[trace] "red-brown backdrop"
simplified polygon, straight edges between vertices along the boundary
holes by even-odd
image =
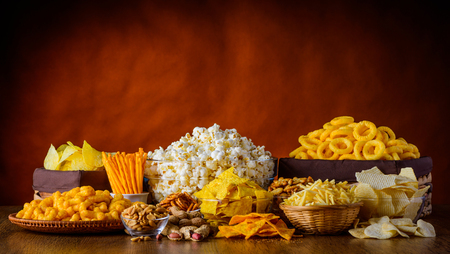
[[[135,152],[141,146],[147,151],[167,146],[197,126],[208,127],[216,123],[223,129],[236,128],[240,134],[249,138],[257,145],[263,145],[277,157],[287,157],[288,153],[298,146],[298,136],[319,128],[334,117],[351,114],[357,121],[366,120],[391,127],[397,135],[418,146],[422,154],[433,157],[433,203],[449,203],[445,196],[449,172],[449,133],[448,66],[449,24],[442,7],[421,1],[364,3],[358,1],[307,3],[292,1],[133,1],[129,4],[111,0],[106,3],[77,1],[72,3],[29,3],[2,9],[13,16],[6,22],[2,62],[4,74],[1,81],[0,205],[19,205],[32,199],[32,174],[35,168],[41,166],[50,144],[57,146],[69,140],[80,146],[85,139],[98,150]]]

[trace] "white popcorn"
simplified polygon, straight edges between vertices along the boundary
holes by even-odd
[[[234,129],[221,130],[219,125],[215,124],[209,128],[197,127],[193,129],[192,135],[188,133],[170,145],[165,150],[161,147],[152,152],[148,152],[148,159],[145,170],[145,176],[150,179],[149,183],[152,189],[155,199],[159,202],[168,195],[175,192],[185,192],[192,194],[199,190],[227,169],[231,167],[235,167],[235,173],[240,177],[248,178],[255,181],[263,187],[270,185],[270,179],[274,174],[274,164],[275,160],[271,157],[271,153],[265,150],[265,146],[255,146],[250,139],[243,137]]]

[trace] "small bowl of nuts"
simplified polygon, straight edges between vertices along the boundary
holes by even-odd
[[[150,204],[150,205],[139,203],[131,206],[124,210],[121,215],[121,219],[126,229],[131,236],[155,236],[161,233],[167,224],[169,217],[169,211],[163,207],[157,206]]]

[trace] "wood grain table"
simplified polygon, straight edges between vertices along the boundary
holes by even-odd
[[[336,236],[320,236],[306,235],[302,238],[294,238],[288,241],[279,237],[266,239],[261,238],[249,239],[207,239],[201,242],[183,241],[172,241],[165,238],[160,241],[153,240],[142,242],[131,242],[131,237],[122,232],[94,234],[68,235],[41,233],[27,230],[11,223],[7,215],[20,211],[21,207],[17,206],[0,206],[0,253],[109,253],[162,253],[167,254],[198,253],[250,253],[254,254],[279,253],[403,253],[450,253],[450,205],[434,205],[432,214],[423,219],[434,225],[438,237],[430,238],[412,237],[408,239],[399,236],[388,240],[366,239],[356,239],[347,233]]]

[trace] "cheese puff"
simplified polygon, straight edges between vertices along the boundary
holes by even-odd
[[[110,211],[114,211],[113,210],[120,212],[118,213],[124,212],[122,211],[126,208],[122,202],[118,201],[113,203],[112,203],[109,208]]]
[[[21,218],[26,219],[31,219],[34,211],[36,207],[30,206],[24,213],[23,217]]]
[[[85,197],[78,195],[74,197],[69,200],[69,204],[72,206],[79,204],[85,201],[86,200]]]
[[[112,218],[112,219],[119,220],[120,220],[120,215],[118,211],[117,210],[113,210],[109,212],[109,213]]]
[[[53,207],[53,199],[52,197],[48,197],[44,199],[40,202],[39,206],[41,210],[45,211],[47,207]]]
[[[109,210],[108,211],[108,206],[106,202],[100,202],[102,203],[95,204],[95,208],[93,209],[97,208],[102,212],[108,212]]]
[[[64,196],[73,197],[80,192],[80,187],[76,187],[68,191],[63,193]]]
[[[114,220],[114,219],[110,213],[108,212],[103,214],[105,215],[105,220]]]
[[[84,210],[80,212],[80,216],[83,221],[94,220],[105,220],[106,217],[104,213],[100,212],[96,212],[88,210]]]
[[[30,203],[31,206],[33,207],[37,207],[40,203],[42,200],[32,200]]]
[[[96,212],[87,210],[84,210],[80,211],[80,216],[83,221],[90,220],[94,219],[95,217],[95,213]]]
[[[117,193],[116,195],[115,193],[113,200],[112,198],[111,203],[113,203],[117,201],[122,200],[124,199],[122,194],[121,193]]]
[[[65,210],[70,218],[71,217],[76,213],[76,212],[74,208],[74,206],[71,206]]]
[[[99,220],[106,220],[107,218],[105,214],[106,213],[104,213],[100,211],[101,212],[95,212],[96,219]]]
[[[83,210],[88,210],[89,208],[93,203],[93,202],[89,200],[86,200],[80,204],[79,209],[80,212],[85,211]]]
[[[51,197],[53,198],[53,203],[54,205],[57,201],[62,195],[60,191],[57,191],[53,193]]]
[[[66,211],[68,210],[59,210],[56,217],[56,220],[61,220],[65,218],[70,217],[68,212]]]
[[[21,210],[16,214],[16,218],[23,218],[25,211],[23,208],[22,210]]]
[[[56,209],[52,207],[47,207],[47,209],[45,211],[45,215],[44,220],[52,221],[56,219],[57,213],[57,209]]]
[[[110,202],[110,196],[107,196],[103,194],[97,194],[99,195],[90,196],[85,199],[88,200],[92,202],[93,203]]]
[[[74,214],[73,214],[71,218],[70,217],[70,221],[80,221],[81,219],[79,212],[78,212]]]
[[[95,195],[95,191],[93,187],[89,186],[82,186],[81,188],[80,186],[80,190],[79,194],[86,197],[89,196],[93,196]]]
[[[64,210],[71,206],[70,205],[69,201],[64,197],[60,197],[57,201],[56,203],[56,207],[55,205],[53,206],[59,210]]]
[[[34,220],[36,220],[42,215],[44,215],[44,212],[42,212],[46,210],[44,209],[43,211],[40,207],[36,207],[33,212],[33,214],[31,218]]]

